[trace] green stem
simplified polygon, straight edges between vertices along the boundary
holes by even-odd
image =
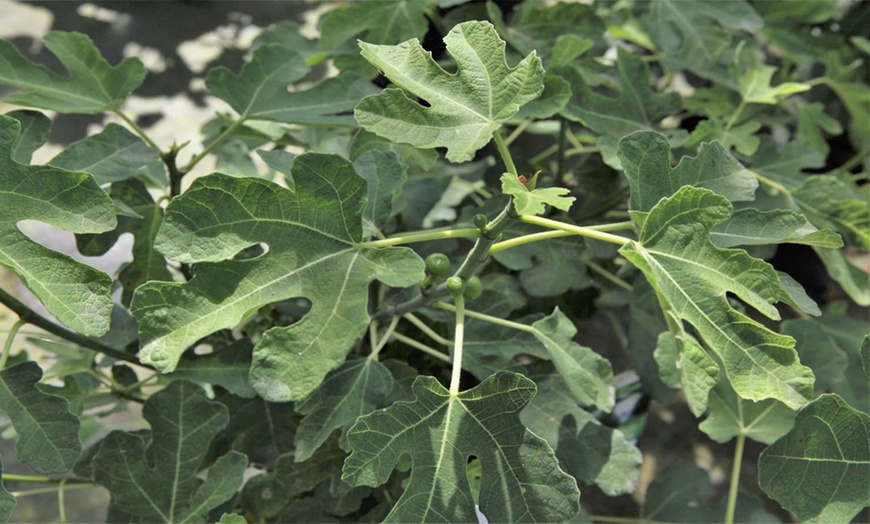
[[[747,105],[746,101],[742,99],[740,103],[726,124],[725,129],[726,132],[730,130],[736,123],[739,117]]]
[[[498,130],[494,130],[493,135],[496,145],[508,172],[518,178],[518,173],[507,146],[503,138]]]
[[[865,147],[865,148],[858,152],[841,165],[838,169],[843,172],[848,172],[857,165],[861,163],[870,153],[870,146]]]
[[[29,496],[55,492],[59,489],[56,487],[48,487],[46,488],[40,488],[24,491],[11,492],[11,494],[17,498],[25,497]],[[86,483],[76,484],[65,486],[64,490],[92,489],[98,487],[95,483]]]
[[[62,327],[36,313],[20,301],[0,287],[0,302],[18,315],[21,319],[30,324],[78,345],[81,347],[99,352],[116,359],[128,362],[152,369],[149,365],[141,364],[135,355],[110,347],[95,339],[84,336]]]
[[[437,333],[430,327],[417,317],[411,313],[407,313],[401,316],[413,324],[422,332],[441,345],[449,346],[453,344],[453,342],[443,337]]]
[[[739,478],[742,464],[742,460],[746,435],[742,430],[737,436],[736,447],[733,461],[730,485],[729,489],[726,513],[725,524],[733,524],[739,485]]]
[[[34,483],[47,484],[61,483],[62,482],[80,484],[84,483],[88,484],[92,483],[89,480],[73,478],[56,478],[44,476],[38,476],[4,473],[2,475],[2,481],[7,482]]]
[[[560,230],[553,230],[525,235],[504,241],[498,242],[492,246],[489,253],[496,253],[503,250],[538,241],[575,235],[575,232]],[[635,228],[632,221],[609,224],[589,226],[583,226],[596,231],[615,231]]]
[[[238,120],[235,120],[232,124],[210,143],[197,155],[193,157],[183,169],[185,173],[190,171],[204,158],[209,154],[218,146],[237,131],[246,120],[246,116],[240,116]]]
[[[514,142],[531,123],[531,120],[524,120],[511,132],[505,140],[505,144],[508,146]]]
[[[357,244],[358,247],[365,248],[377,248],[393,246],[405,244],[454,238],[475,238],[480,236],[480,230],[476,228],[465,228],[461,229],[436,231],[426,231],[399,235],[380,240],[361,242]]]
[[[633,287],[625,281],[614,275],[598,264],[587,259],[583,259],[585,264],[596,273],[617,286],[629,291],[633,291]]]
[[[749,173],[761,183],[778,191],[785,195],[790,195],[791,191],[786,187],[773,180],[770,179],[753,170],[748,170]]]
[[[450,356],[439,351],[409,337],[397,333],[393,333],[392,338],[397,341],[401,342],[431,356],[448,363],[452,362]]]
[[[116,108],[113,112],[129,125],[137,135],[139,135],[149,146],[158,151],[160,151],[160,147],[154,142],[142,128],[135,123],[136,122],[120,110]]]
[[[65,493],[66,483],[67,479],[63,479],[59,485],[57,495],[58,493],[58,502],[59,524],[66,524],[65,499]]]
[[[532,157],[529,161],[532,164],[536,164],[554,153],[558,150],[558,144],[554,144]]]
[[[535,329],[530,326],[489,315],[465,309],[464,315],[466,316],[510,328],[530,333],[534,333]],[[457,308],[452,305],[439,300],[433,305],[451,312],[456,312]]]
[[[563,180],[566,152],[566,136],[568,134],[568,124],[565,118],[559,118],[560,125],[558,139],[558,149],[557,162],[556,179],[561,184]]]
[[[379,341],[372,349],[372,351],[368,358],[370,360],[377,360],[378,355],[383,348],[388,343],[396,328],[399,321],[399,317],[394,317],[381,337]]]
[[[589,147],[575,148],[568,151],[565,154],[566,157],[570,157],[583,154],[595,153],[600,152],[600,148],[598,147],[591,146]]]
[[[622,245],[628,243],[630,239],[589,228],[573,225],[542,217],[527,215],[522,215],[519,220],[528,223],[538,225],[552,229],[561,230],[607,242]]]
[[[453,354],[453,364],[449,391],[451,396],[456,397],[459,393],[461,372],[462,368],[464,334],[465,310],[464,298],[462,293],[454,293],[455,306],[455,332]]]
[[[7,338],[4,344],[2,356],[0,356],[0,371],[6,368],[5,367],[12,349],[13,342],[20,328],[28,322],[23,318],[19,318],[12,326],[9,331]]]

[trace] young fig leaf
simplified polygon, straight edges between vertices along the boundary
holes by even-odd
[[[521,215],[539,215],[544,213],[547,204],[563,211],[568,211],[576,198],[565,196],[571,191],[566,188],[555,187],[549,188],[529,188],[513,175],[506,173],[501,178],[503,193],[513,196],[516,212]]]

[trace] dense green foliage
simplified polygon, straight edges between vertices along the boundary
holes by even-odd
[[[39,475],[4,475],[5,482],[39,482],[66,488],[103,487],[112,495],[107,520],[123,522],[477,522],[587,522],[617,517],[636,522],[770,521],[794,515],[805,521],[848,522],[870,504],[870,273],[866,268],[870,246],[870,91],[865,60],[870,42],[850,20],[870,17],[868,4],[828,1],[768,2],[680,0],[497,4],[448,0],[368,0],[337,7],[322,18],[320,40],[305,39],[295,24],[279,23],[260,35],[238,72],[216,67],[205,75],[207,91],[234,110],[209,122],[205,149],[157,143],[124,112],[125,100],[143,81],[146,70],[136,57],[110,66],[85,34],[53,32],[44,41],[66,71],[57,75],[0,41],[0,85],[13,88],[3,101],[28,108],[121,118],[39,166],[30,156],[47,140],[52,123],[44,113],[27,108],[0,115],[0,265],[13,272],[54,318],[43,317],[1,288],[0,300],[18,319],[5,338],[0,369],[0,407],[20,460]],[[653,433],[676,416],[686,441],[727,444],[730,484],[715,492],[709,471],[662,452]],[[40,221],[75,235],[80,254],[99,256],[131,233],[133,259],[112,276],[45,246],[18,230],[22,220]],[[27,324],[49,333],[53,364],[19,349]],[[122,411],[142,413],[138,430],[119,431],[105,415]],[[636,493],[637,506],[608,515],[607,497]],[[0,521],[9,520],[17,499],[0,484]],[[220,171],[195,177],[190,172],[212,154],[220,158]],[[758,458],[751,479],[740,468]]]

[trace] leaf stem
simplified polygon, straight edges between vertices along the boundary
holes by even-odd
[[[380,240],[362,242],[355,244],[359,247],[366,248],[378,248],[413,243],[454,238],[475,238],[480,236],[480,230],[476,228],[464,228],[459,229],[436,231],[424,231],[400,235]]]
[[[519,220],[528,223],[538,225],[552,229],[561,230],[607,242],[622,245],[628,243],[631,239],[585,227],[573,225],[542,217],[527,215],[522,215]]]
[[[490,253],[494,253],[529,243],[538,241],[575,235],[576,233],[570,231],[558,230],[551,230],[542,232],[524,235],[511,239],[495,243],[490,250]],[[597,231],[615,231],[635,228],[632,221],[608,224],[588,226],[583,227]]]
[[[246,120],[246,116],[240,116],[239,119],[235,120],[232,124],[213,140],[198,154],[192,158],[184,168],[183,171],[185,173],[191,170],[204,158],[209,154],[218,146],[237,131]]]
[[[731,116],[726,124],[724,131],[726,132],[730,130],[736,123],[739,117],[745,108],[747,104],[746,99],[741,99],[740,103],[734,112]]]
[[[517,177],[519,176],[515,165],[505,142],[499,130],[494,130],[493,135],[494,139],[499,152],[507,170],[512,175]]]
[[[732,470],[726,511],[725,524],[733,524],[739,485],[739,479],[742,463],[743,454],[746,435],[745,431],[741,431],[737,436],[735,452],[733,460]]]
[[[57,491],[58,487],[48,487],[44,488],[40,488],[24,491],[11,492],[11,494],[17,498],[48,493],[52,493]],[[96,483],[87,482],[89,483],[74,484],[65,486],[64,490],[92,489],[97,487]]]
[[[112,111],[123,120],[127,125],[131,127],[133,131],[143,139],[149,146],[158,151],[161,151],[160,147],[150,138],[148,134],[127,115],[119,109]]]
[[[466,309],[464,313],[466,316],[510,328],[530,333],[536,331],[533,327],[523,324]],[[457,308],[452,305],[439,300],[434,305],[440,308],[448,311],[455,312]]]
[[[508,146],[514,142],[531,123],[531,120],[524,120],[511,132],[505,140],[505,144]]]
[[[62,479],[59,485],[57,493],[58,499],[58,515],[60,524],[66,524],[65,497],[65,491],[67,479]]]
[[[383,348],[389,341],[397,326],[399,321],[399,317],[394,317],[381,337],[376,346],[373,347],[371,353],[368,358],[370,360],[377,360],[378,355]]]
[[[753,170],[748,170],[749,173],[760,182],[765,185],[774,189],[786,195],[791,195],[791,190],[779,183],[764,176],[757,172]]]
[[[413,324],[423,333],[436,342],[442,345],[449,346],[453,344],[453,342],[438,334],[434,330],[412,313],[407,313],[401,316]]]
[[[453,364],[449,391],[452,397],[458,396],[459,391],[462,366],[465,314],[465,302],[462,293],[454,293],[454,300],[456,305],[454,309],[455,313],[455,332],[453,354]]]
[[[10,329],[4,344],[2,356],[0,356],[0,371],[4,370],[8,360],[14,340],[20,328],[28,322],[23,318],[19,318],[12,326]]]
[[[610,272],[598,264],[588,259],[584,259],[583,261],[587,267],[588,267],[596,273],[617,286],[626,290],[631,291],[633,290],[633,286]]]
[[[73,343],[81,347],[99,352],[116,359],[128,362],[151,369],[152,366],[140,363],[135,355],[110,347],[95,339],[71,331],[43,317],[32,310],[23,303],[4,290],[0,287],[0,302],[10,309],[26,322]]]
[[[448,363],[452,362],[451,357],[431,347],[409,337],[397,333],[393,333],[392,338],[395,340],[419,350],[422,352]]]
[[[61,482],[77,484],[91,484],[91,481],[86,479],[72,478],[65,477],[63,478],[56,478],[44,476],[39,476],[5,473],[5,471],[2,475],[2,481],[7,482],[34,483],[47,484],[61,483]]]

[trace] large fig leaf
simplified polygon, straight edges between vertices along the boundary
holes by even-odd
[[[207,513],[233,496],[243,482],[243,475],[248,462],[244,455],[233,451],[222,456],[211,466],[206,480],[200,480],[197,476],[211,441],[228,423],[227,408],[218,402],[209,401],[201,387],[185,381],[176,381],[148,399],[143,408],[143,416],[151,424],[151,437],[147,438],[141,434],[112,431],[101,444],[93,462],[95,481],[110,490],[113,505],[145,522],[206,522]]]
[[[270,329],[254,348],[251,383],[264,398],[274,401],[298,400],[310,394],[322,381],[326,373],[340,365],[369,322],[367,309],[368,283],[376,278],[390,285],[409,286],[423,279],[423,262],[411,249],[401,248],[364,251],[355,244],[362,240],[362,220],[367,185],[349,162],[335,155],[307,154],[296,158],[291,169],[296,188],[294,192],[264,180],[216,174],[196,180],[189,190],[169,205],[155,244],[167,257],[186,263],[196,263],[194,277],[189,283],[151,282],[137,288],[131,308],[140,323],[141,360],[165,372],[173,371],[182,353],[201,338],[220,329],[231,328],[264,305],[300,296],[312,301],[311,311],[297,324]],[[261,243],[268,246],[268,252],[252,259],[232,260],[242,250]]]
[[[126,97],[142,83],[147,71],[139,58],[129,57],[116,66],[110,66],[101,55],[88,36],[73,32],[51,32],[43,37],[44,44],[68,70],[68,75],[59,75],[40,65],[35,64],[26,58],[9,42],[0,40],[0,85],[7,85],[25,92],[13,93],[4,99],[8,103],[57,111],[63,113],[79,113],[94,114],[119,108]]]
[[[759,459],[759,484],[765,492],[795,514],[802,522],[837,523],[848,523],[861,509],[870,505],[870,415],[857,411],[835,394],[825,394],[799,411],[793,430],[763,451]]]
[[[12,149],[20,130],[19,120],[0,115],[0,194],[3,204],[0,208],[0,264],[12,270],[60,322],[73,329],[87,335],[100,336],[108,330],[112,306],[110,277],[104,273],[62,254],[37,244],[18,230],[17,223],[23,220],[36,220],[73,233],[98,233],[114,229],[116,222],[112,201],[89,174],[73,172],[51,167],[22,165],[11,158]]]
[[[362,127],[388,139],[422,148],[446,147],[448,161],[459,162],[471,160],[475,152],[489,142],[493,132],[515,115],[522,105],[538,97],[543,90],[543,70],[540,59],[532,52],[515,67],[508,67],[505,57],[505,44],[490,23],[474,21],[455,26],[444,39],[448,51],[456,61],[458,70],[454,75],[444,71],[421,46],[418,40],[409,40],[398,45],[377,45],[361,42],[362,56],[379,69],[400,89],[388,89],[379,94],[365,98],[355,109],[355,117]],[[405,94],[403,90],[426,101],[430,106],[425,107]]]
[[[579,492],[574,479],[559,469],[554,453],[546,442],[526,429],[519,419],[519,413],[534,396],[536,388],[533,382],[519,374],[500,372],[472,389],[453,396],[432,377],[419,376],[413,384],[416,401],[395,403],[390,408],[361,417],[349,432],[348,437],[352,452],[345,462],[343,478],[353,485],[378,486],[386,482],[403,454],[411,455],[412,471],[408,486],[387,517],[386,522],[478,522],[475,504],[466,474],[469,457],[476,457],[481,463],[483,473],[479,497],[480,510],[490,522],[565,522],[576,514],[579,508]]]
[[[771,331],[730,306],[726,294],[732,293],[768,317],[776,320],[780,316],[772,304],[780,295],[779,277],[772,267],[764,261],[750,257],[745,251],[716,248],[709,240],[710,229],[730,216],[731,206],[727,199],[708,190],[684,186],[672,196],[663,199],[651,209],[642,226],[637,241],[629,241],[619,252],[641,270],[653,286],[664,309],[680,321],[691,324],[708,347],[719,357],[729,381],[740,396],[752,400],[777,399],[793,409],[800,407],[811,399],[814,378],[811,370],[799,363],[794,347],[794,339]]]

